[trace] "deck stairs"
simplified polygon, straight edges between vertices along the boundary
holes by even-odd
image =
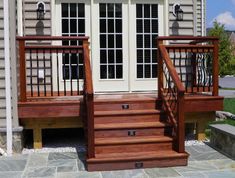
[[[174,150],[174,140],[172,134],[172,126],[166,122],[166,114],[160,109],[160,101],[154,96],[142,94],[144,95],[128,95],[128,97],[115,95],[115,97],[104,95],[96,96],[94,102],[94,141],[95,145],[94,149],[96,157],[87,159],[87,167],[88,171],[118,170],[123,169],[149,168],[154,167],[179,166],[187,165],[188,153],[179,153]]]

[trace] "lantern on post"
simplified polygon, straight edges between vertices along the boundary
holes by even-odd
[[[46,12],[45,3],[43,1],[39,1],[37,4],[37,10],[36,8],[37,16],[37,20],[43,20]]]
[[[177,21],[183,21],[183,9],[182,11],[181,7],[179,3],[175,3],[173,6],[173,14],[176,18]]]

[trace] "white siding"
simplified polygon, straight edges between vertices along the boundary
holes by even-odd
[[[46,6],[46,10],[45,19],[41,21],[39,21],[38,22],[36,13],[37,3],[39,1],[31,0],[23,0],[23,23],[24,35],[51,35],[51,21],[50,4],[50,0],[46,0],[42,1],[45,2]]]
[[[3,120],[5,120],[6,114],[5,90],[5,78],[4,71],[5,73],[4,66],[4,34],[3,17],[3,0],[0,0],[0,120],[4,122],[0,122],[0,127],[3,127],[5,123]]]
[[[201,36],[202,34],[202,28],[203,28],[204,31],[205,25],[202,26],[202,13],[201,9],[202,7],[201,0],[169,0],[169,34],[172,35],[192,35]],[[183,21],[176,21],[175,18],[172,13],[172,7],[174,3],[180,3],[181,5],[181,7],[184,13],[184,17]],[[204,18],[205,16],[205,4],[203,8],[204,12]]]

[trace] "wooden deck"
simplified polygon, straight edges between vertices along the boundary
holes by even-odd
[[[22,126],[27,129],[33,129],[34,133],[34,147],[38,148],[42,147],[41,130],[47,128],[70,128],[83,127],[85,132],[87,145],[87,167],[88,171],[108,170],[114,170],[132,168],[141,168],[175,166],[187,165],[188,155],[185,151],[184,141],[185,139],[185,116],[188,112],[194,114],[208,112],[212,112],[223,109],[223,98],[218,96],[218,38],[212,37],[190,37],[186,36],[182,37],[158,37],[157,43],[158,49],[158,88],[158,92],[154,93],[124,93],[102,94],[94,94],[91,66],[90,62],[88,37],[32,37],[18,37],[19,45],[19,71],[20,90],[18,107],[20,122]],[[58,74],[61,70],[58,66],[61,59],[59,56],[68,52],[72,54],[79,54],[83,56],[81,64],[84,72],[83,75],[78,74],[76,79],[63,77],[62,82],[58,75],[54,76],[50,75],[47,80],[40,82],[38,72],[35,80],[33,65],[34,57],[36,53],[36,69],[42,68],[39,65],[39,60],[43,61],[45,75],[46,59],[51,65],[50,70],[52,75],[52,60],[57,64],[54,67]],[[61,46],[52,45],[44,47],[37,45],[29,45],[31,41],[38,41],[36,40],[57,41],[72,41],[76,40],[80,46],[63,45]],[[181,40],[179,45],[164,45],[166,41],[170,42],[172,41]],[[26,60],[31,66],[26,74]],[[53,79],[58,81],[53,83]],[[57,57],[52,59],[53,55]],[[41,60],[38,56],[42,56]],[[50,81],[49,84],[45,81]]]

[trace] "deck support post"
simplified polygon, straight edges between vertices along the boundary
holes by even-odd
[[[33,138],[34,142],[33,145],[34,149],[38,149],[42,148],[42,129],[37,127],[38,128],[34,128],[33,131]]]

